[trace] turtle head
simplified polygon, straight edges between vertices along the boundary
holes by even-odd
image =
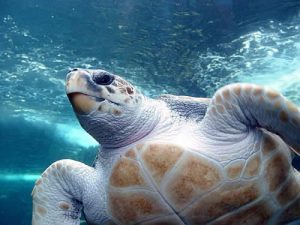
[[[67,74],[66,88],[66,92],[76,114],[85,115],[89,114],[94,111],[98,111],[110,115],[118,117],[128,109],[137,108],[142,101],[143,97],[135,87],[128,82],[120,77],[104,70],[95,70],[73,69]]]
[[[68,74],[66,80],[66,92],[71,103],[74,111],[82,127],[98,141],[101,145],[112,146],[125,144],[120,142],[130,142],[132,138],[128,136],[131,135],[133,128],[138,129],[139,119],[143,113],[142,107],[143,103],[146,98],[131,84],[122,78],[116,75],[103,70],[72,69]]]

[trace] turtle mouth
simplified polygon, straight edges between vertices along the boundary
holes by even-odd
[[[94,96],[93,96],[79,92],[71,92],[73,93],[68,93],[67,95],[70,100],[74,98],[75,96],[82,95],[86,96],[91,98],[97,102],[102,102],[106,100],[103,98],[98,97]]]
[[[73,93],[68,93],[67,95],[69,99],[70,100],[71,100],[76,96],[81,95],[86,96],[90,98],[99,103],[102,102],[107,101],[107,102],[115,105],[120,106],[121,104],[110,100],[108,99],[101,98],[96,96],[92,96],[84,93],[78,92],[71,92]]]

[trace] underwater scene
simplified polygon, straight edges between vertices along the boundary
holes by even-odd
[[[236,82],[247,82],[266,86],[277,90],[300,107],[300,0],[160,0],[156,1],[112,0],[0,0],[0,196],[0,224],[31,225],[32,203],[31,193],[35,182],[43,171],[52,163],[61,159],[71,159],[92,165],[100,145],[80,125],[73,111],[65,92],[65,82],[68,71],[72,68],[101,69],[117,74],[130,82],[148,97],[155,98],[162,94],[169,94],[208,98],[213,96],[216,90],[225,85]],[[296,158],[294,164],[297,168],[298,163]]]

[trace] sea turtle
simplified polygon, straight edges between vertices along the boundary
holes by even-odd
[[[291,165],[292,153],[300,154],[300,112],[296,106],[276,91],[253,84],[231,84],[219,89],[211,99],[166,95],[153,99],[144,96],[132,85],[121,77],[103,70],[74,69],[67,75],[66,92],[81,126],[101,144],[101,148],[92,167],[76,161],[66,159],[55,162],[47,169],[37,181],[33,190],[33,211],[32,224],[45,225],[80,224],[81,210],[88,224],[101,224],[106,225],[119,224],[159,225],[196,224],[250,224],[284,224],[292,222],[296,224],[300,217],[300,183],[298,173]]]

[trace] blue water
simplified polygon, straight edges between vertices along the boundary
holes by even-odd
[[[300,2],[296,0],[285,1],[281,0],[221,0],[177,1],[89,0],[0,0],[0,183],[0,224],[30,224],[31,210],[31,199],[30,194],[35,180],[46,167],[56,160],[64,158],[70,158],[91,164],[98,148],[97,143],[80,128],[64,93],[64,78],[69,67],[101,68],[120,74],[140,88],[146,95],[154,97],[166,93],[207,97],[212,95],[217,88],[232,82],[251,82],[270,86],[280,91],[300,105]]]

